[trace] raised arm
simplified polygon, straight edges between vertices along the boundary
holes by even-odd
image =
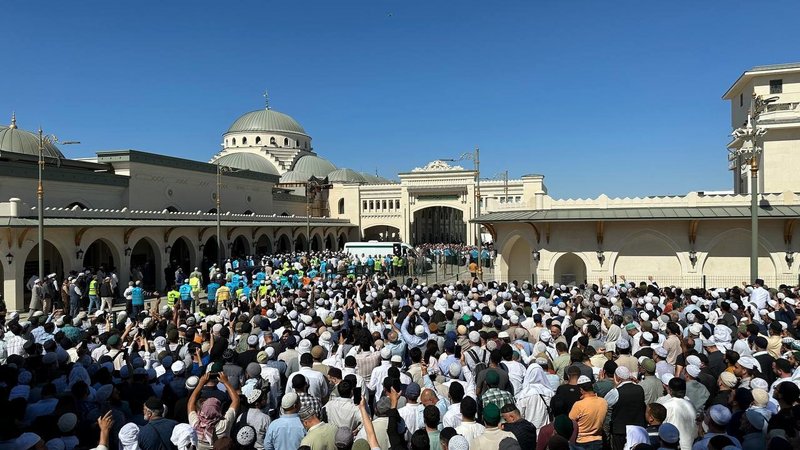
[[[225,386],[228,393],[232,401],[231,402],[230,408],[234,410],[234,411],[238,411],[240,401],[238,393],[237,393],[229,382],[227,375],[223,372],[219,372],[218,376],[221,383]]]
[[[197,385],[191,395],[188,402],[187,407],[187,411],[189,415],[193,412],[196,412],[196,403],[202,389],[209,380],[209,375],[210,374],[206,373],[201,376],[199,381]],[[237,399],[238,402],[238,396]]]
[[[365,396],[362,396],[361,401],[359,405],[359,409],[361,414],[362,421],[367,438],[367,441],[371,449],[372,448],[379,448],[380,446],[376,436],[372,421],[366,409]]]

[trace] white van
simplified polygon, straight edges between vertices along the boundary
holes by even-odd
[[[398,242],[381,242],[374,240],[366,242],[346,242],[344,248],[344,253],[359,256],[359,258],[363,256],[382,257],[389,255],[395,255],[396,248],[402,256],[410,253],[414,258],[418,257],[417,253],[409,244]]]

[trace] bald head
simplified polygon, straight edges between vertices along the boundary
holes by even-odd
[[[420,396],[420,403],[426,406],[434,405],[438,402],[438,398],[435,392],[431,389],[424,389]]]
[[[388,340],[393,343],[397,341],[398,337],[398,336],[397,332],[393,331],[391,331],[388,335]]]

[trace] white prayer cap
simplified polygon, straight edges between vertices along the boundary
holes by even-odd
[[[686,369],[687,373],[694,378],[695,378],[700,374],[701,370],[699,366],[694,365],[690,365],[686,367]]]

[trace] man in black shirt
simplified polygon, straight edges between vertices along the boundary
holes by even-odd
[[[556,391],[556,396],[559,396],[563,398],[567,406],[567,411],[571,411],[572,407],[581,397],[581,392],[577,382],[578,379],[581,375],[581,370],[576,366],[569,366],[566,371],[569,379],[568,384],[565,384],[558,387]]]
[[[521,448],[526,449],[532,449],[536,448],[537,429],[533,424],[521,417],[521,413],[514,404],[511,403],[504,406],[501,410],[501,415],[505,422],[502,426],[503,430],[513,433],[519,443]]]

